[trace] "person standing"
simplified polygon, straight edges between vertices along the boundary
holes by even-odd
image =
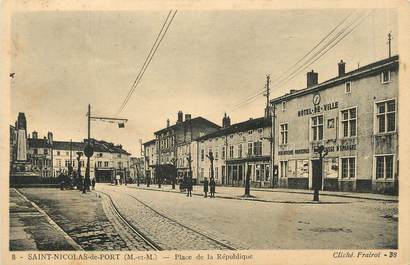
[[[96,182],[94,177],[91,182],[92,188],[92,190],[95,190],[95,186]]]
[[[203,188],[204,194],[204,198],[207,198],[208,188],[208,182],[207,178],[205,178]]]
[[[214,180],[214,178],[211,178],[209,185],[210,185],[210,196],[211,198],[215,198],[214,193],[215,195],[215,188],[216,184]]]
[[[189,176],[187,179],[187,197],[190,196],[188,197],[192,197],[192,180]]]

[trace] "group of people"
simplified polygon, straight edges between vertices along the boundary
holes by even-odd
[[[203,184],[203,188],[204,196],[206,199],[208,196],[208,190],[210,193],[210,198],[215,198],[215,190],[216,184],[214,178],[210,178],[210,182],[206,177]],[[188,197],[192,197],[192,192],[193,186],[192,179],[185,176],[180,184],[180,189],[181,191],[186,190],[187,194],[185,195]]]
[[[204,195],[205,199],[207,197],[208,189],[208,185],[209,185],[210,191],[210,198],[215,198],[215,188],[216,184],[213,177],[210,180],[208,184],[208,182],[207,178],[205,178],[203,186]]]
[[[60,188],[61,190],[68,189],[77,189],[84,192],[87,191],[93,190],[95,189],[95,185],[96,183],[95,178],[89,179],[91,178],[86,178],[80,174],[79,178],[76,174],[70,174],[60,173],[59,177],[60,181]]]

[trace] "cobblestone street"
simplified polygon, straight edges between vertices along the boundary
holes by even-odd
[[[85,250],[194,250],[272,249],[366,249],[397,248],[397,202],[333,196],[323,197],[321,204],[311,204],[311,196],[307,194],[272,192],[259,193],[256,201],[233,199],[228,194],[232,189],[221,190],[220,196],[214,199],[201,197],[197,187],[194,197],[188,197],[183,193],[168,190],[144,189],[132,185],[126,186],[116,186],[98,183],[96,192],[84,194],[75,190],[61,190],[50,188],[32,188],[18,189],[21,193],[37,205],[74,241]],[[18,218],[11,219],[11,227],[18,227]],[[20,248],[18,241],[13,241],[14,250]],[[36,249],[36,245],[28,241],[19,244],[32,244],[32,249]],[[63,236],[55,232],[57,238]]]

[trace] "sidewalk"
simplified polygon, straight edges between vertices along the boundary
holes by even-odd
[[[286,203],[305,203],[312,202],[313,196],[313,190],[284,189],[274,188],[276,189],[258,188],[252,188],[250,193],[252,197],[249,198],[243,197],[244,191],[244,187],[232,187],[216,186],[216,197],[228,199],[249,200],[269,202]],[[329,203],[344,202],[349,201],[350,203],[354,199],[391,202],[398,202],[398,196],[369,193],[341,192],[332,191],[320,191],[320,201]],[[156,190],[166,192],[180,193],[178,184],[173,191],[171,185],[162,185],[159,189],[157,184],[151,184],[149,188],[144,184],[140,184],[139,188],[137,184],[128,184],[128,188],[135,188],[147,190]],[[192,195],[203,196],[203,187],[198,185],[193,187]]]
[[[44,250],[82,250],[82,248],[78,245],[42,210],[36,205],[31,202],[23,195],[15,189],[10,189],[10,202],[9,206],[10,218],[10,239],[9,237],[11,251],[15,251]]]

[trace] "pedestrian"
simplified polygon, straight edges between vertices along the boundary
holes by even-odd
[[[192,197],[192,180],[189,176],[187,179],[187,197],[190,196],[188,197]]]
[[[207,178],[205,178],[203,188],[204,194],[204,198],[207,198],[208,188],[208,182]]]
[[[216,184],[213,177],[210,179],[210,184],[209,182],[210,188],[210,198],[215,198],[215,188]]]
[[[92,190],[95,190],[95,186],[96,182],[94,177],[91,182],[92,188]]]

